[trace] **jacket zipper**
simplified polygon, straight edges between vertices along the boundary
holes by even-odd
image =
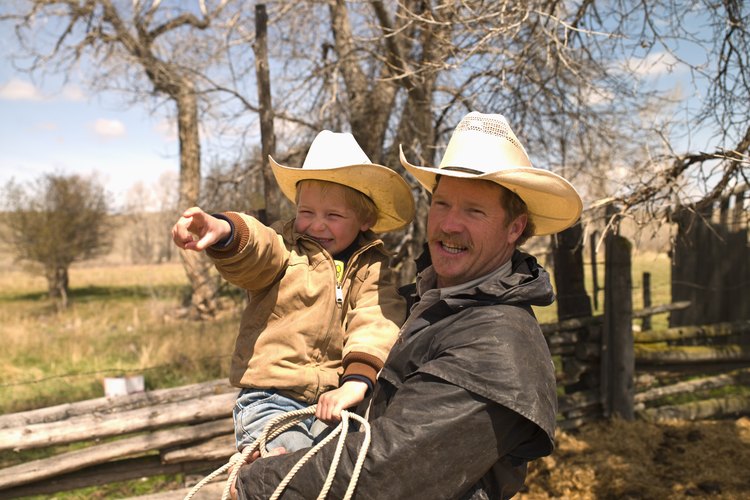
[[[336,303],[340,306],[342,306],[343,302],[343,292],[342,285],[339,281],[338,283],[337,281],[335,291]]]

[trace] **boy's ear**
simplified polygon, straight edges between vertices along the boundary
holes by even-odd
[[[371,228],[374,224],[374,222],[367,221],[363,223],[362,223],[360,227],[360,231],[363,232],[365,232]]]

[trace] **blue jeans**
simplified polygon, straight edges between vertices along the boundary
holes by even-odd
[[[239,394],[233,410],[236,443],[238,451],[252,444],[259,438],[268,422],[281,414],[309,407],[309,405],[284,396],[273,390],[243,389]],[[266,444],[267,449],[271,450],[279,447],[284,447],[288,453],[317,444],[327,435],[330,428],[324,423],[311,416],[305,420],[296,424]]]

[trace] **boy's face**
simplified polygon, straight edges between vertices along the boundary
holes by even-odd
[[[361,221],[355,212],[345,200],[343,192],[344,188],[333,183],[324,185],[317,183],[301,182],[298,187],[299,191],[295,229],[299,233],[304,234],[314,239],[333,256],[347,248],[357,237],[360,231],[367,231],[371,225]]]

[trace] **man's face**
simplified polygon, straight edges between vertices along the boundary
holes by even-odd
[[[507,214],[501,203],[502,190],[497,184],[487,181],[465,179],[443,176],[434,191],[428,217],[428,239],[431,258],[437,277],[437,287],[452,286],[467,282],[496,270],[510,258],[515,248],[515,243],[526,225],[527,215],[520,216],[513,221],[507,221]]]
[[[346,249],[357,237],[360,231],[366,231],[371,225],[361,221],[354,210],[345,200],[343,188],[332,183],[325,185],[302,182],[299,187],[299,193],[295,223],[295,230],[314,239],[333,256]]]

